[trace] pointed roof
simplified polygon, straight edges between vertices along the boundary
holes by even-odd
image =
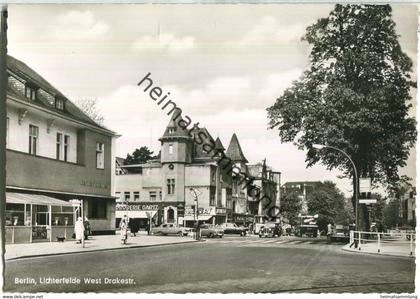
[[[177,110],[175,110],[171,117],[171,118],[167,126],[163,135],[159,140],[162,141],[162,139],[169,138],[191,138],[189,135],[187,130],[183,128],[179,125],[180,120],[182,120],[182,117]]]
[[[190,132],[192,132],[193,140],[203,139],[202,145],[196,142],[194,144],[194,158],[208,158],[212,157],[212,153],[211,152],[207,153],[204,149],[204,145],[207,144],[216,144],[215,140],[209,132],[205,127],[201,127],[203,128],[195,128]],[[201,136],[207,136],[207,138],[205,139],[201,137],[196,137],[199,136],[199,133],[202,133]]]
[[[225,151],[225,149],[220,139],[219,138],[218,136],[215,142],[216,144],[215,148],[216,150]]]
[[[245,157],[243,153],[237,137],[236,134],[237,133],[234,133],[231,139],[230,143],[226,152],[226,156],[230,158],[232,161],[237,162],[241,162],[248,163],[248,161]]]

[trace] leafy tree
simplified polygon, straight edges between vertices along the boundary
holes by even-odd
[[[131,155],[127,153],[127,156],[125,160],[125,164],[127,165],[134,164],[139,164],[144,163],[151,159],[155,158],[155,156],[153,156],[153,151],[149,150],[147,146],[142,146],[142,147],[135,149],[135,150]]]
[[[399,200],[394,198],[395,199],[391,199],[385,207],[383,213],[383,222],[386,227],[386,228],[391,229],[389,228],[394,228],[398,225],[401,226],[402,224],[402,219],[400,216],[401,209],[401,205]]]
[[[314,215],[318,214],[318,225],[320,230],[326,230],[329,223],[346,225],[350,224],[351,218],[349,210],[345,207],[349,207],[346,204],[344,194],[337,188],[335,183],[328,181],[322,183],[318,183],[314,191],[313,191],[307,195],[308,214]]]
[[[353,179],[353,187],[357,179],[354,175],[352,165],[340,152],[326,148],[322,150],[315,150],[312,144],[323,144],[337,147],[349,154],[356,166],[359,176],[371,178],[373,182],[392,186],[399,181],[398,168],[405,166],[409,153],[409,149],[415,145],[416,131],[415,119],[409,116],[411,88],[415,87],[415,83],[411,81],[412,61],[401,49],[395,29],[395,23],[392,19],[392,8],[388,5],[336,5],[328,17],[319,19],[316,23],[307,28],[304,38],[311,46],[310,66],[297,81],[280,96],[274,105],[268,108],[268,116],[272,127],[278,126],[279,134],[282,142],[294,142],[300,150],[308,149],[306,159],[308,167],[320,162],[330,169],[336,168],[342,170],[344,175]],[[361,205],[365,223],[365,228],[369,228],[366,206]]]
[[[97,103],[97,99],[92,99],[84,98],[86,99],[81,99],[76,102],[76,105],[84,112],[93,120],[100,125],[103,125],[104,121],[104,117],[103,116],[100,112]]]
[[[281,202],[281,206],[280,210],[282,216],[288,219],[291,225],[295,225],[299,223],[298,218],[299,213],[301,213],[302,207],[302,200],[299,193],[295,191],[290,191],[292,192],[287,192],[282,195]]]

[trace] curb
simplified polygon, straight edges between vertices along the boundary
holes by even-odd
[[[185,244],[201,242],[206,242],[206,240],[194,240],[192,241],[186,241],[174,243],[151,244],[147,245],[137,245],[121,247],[109,248],[80,251],[76,251],[59,253],[52,253],[33,255],[28,255],[6,259],[5,258],[6,263],[8,261],[14,261],[22,259],[26,259],[40,257],[55,256],[68,255],[75,254],[79,254],[104,251],[122,250],[138,248],[156,247],[161,246],[168,246],[181,244]]]
[[[348,248],[348,245],[345,246],[340,249],[347,252],[349,252],[361,254],[366,254],[380,256],[398,257],[407,258],[414,258],[415,260],[416,256],[414,255],[411,256],[409,255],[396,254],[384,253],[371,252],[355,250]]]

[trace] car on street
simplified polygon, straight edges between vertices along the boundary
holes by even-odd
[[[200,235],[203,237],[213,238],[216,237],[222,238],[224,235],[224,230],[221,228],[217,226],[210,224],[204,224],[200,225]]]
[[[173,235],[186,236],[192,230],[189,228],[183,227],[179,225],[172,223],[167,223],[165,224],[161,224],[161,225],[157,227],[153,227],[151,230],[151,234],[156,235]]]
[[[259,235],[260,238],[265,237],[280,237],[281,235],[281,227],[279,223],[266,223],[260,228]]]
[[[235,234],[243,236],[246,236],[247,232],[247,228],[243,227],[244,226],[239,226],[234,223],[224,223],[219,226],[223,229],[225,235],[228,234]]]

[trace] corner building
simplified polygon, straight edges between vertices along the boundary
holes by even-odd
[[[114,164],[114,141],[117,136],[114,132],[98,124],[91,119],[58,90],[26,64],[8,55],[7,60],[8,87],[7,91],[6,182],[6,193],[5,234],[7,243],[15,243],[55,241],[57,236],[65,236],[67,240],[71,238],[76,217],[80,216],[81,211],[68,202],[73,199],[83,200],[84,215],[90,220],[92,234],[115,234],[115,197],[112,196]]]

